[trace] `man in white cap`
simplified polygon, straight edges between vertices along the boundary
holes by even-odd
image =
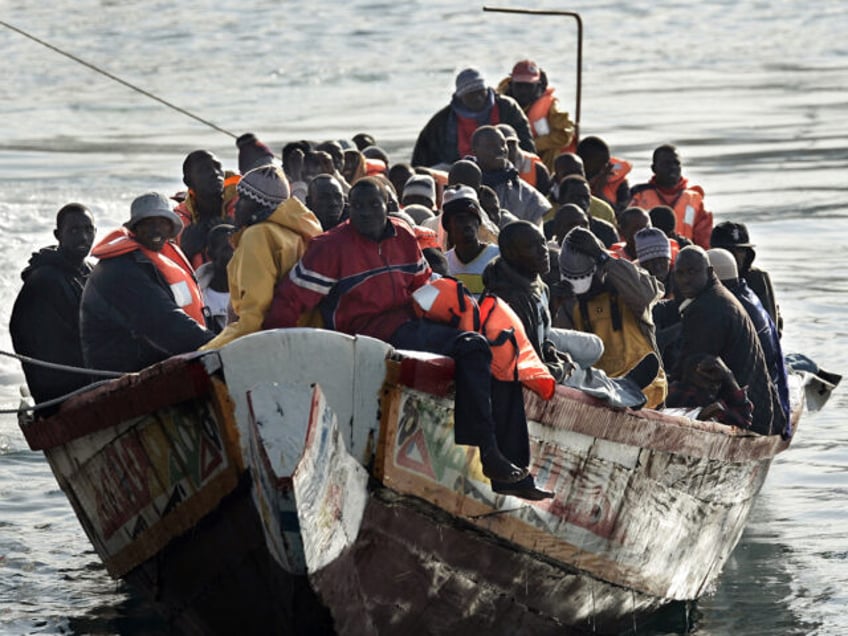
[[[453,163],[471,153],[471,135],[479,126],[506,123],[514,128],[519,138],[521,148],[534,153],[535,149],[527,117],[513,98],[498,94],[486,84],[479,70],[467,67],[457,75],[455,84],[456,88],[450,104],[436,113],[421,131],[414,149],[411,162],[414,167],[420,166],[446,169]]]
[[[203,348],[217,348],[239,337],[259,331],[272,300],[276,284],[287,275],[306,250],[309,240],[323,231],[320,220],[295,197],[291,197],[289,185],[282,168],[272,165],[264,165],[249,171],[241,179],[237,187],[239,197],[235,211],[235,222],[239,230],[232,238],[235,250],[227,267],[232,308],[238,318]]]
[[[444,194],[441,218],[441,223],[447,234],[448,238],[453,247],[445,253],[449,275],[463,282],[472,294],[479,296],[484,290],[482,275],[486,267],[499,253],[499,247],[494,244],[482,242],[478,235],[483,213],[476,192],[469,186],[460,185],[448,187]]]
[[[104,238],[91,253],[99,259],[82,294],[80,323],[83,357],[87,367],[94,369],[133,372],[174,355],[194,350],[212,338],[212,332],[206,329],[203,314],[203,304],[190,263],[173,241],[182,228],[182,221],[171,209],[169,201],[163,194],[152,192],[137,197],[132,203],[130,220]]]

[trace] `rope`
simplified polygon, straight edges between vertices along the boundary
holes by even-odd
[[[152,93],[118,77],[113,74],[90,63],[4,21],[0,20],[1,25],[59,54],[64,56],[110,79],[127,87],[176,111],[208,126],[235,139],[237,135],[174,104]]]
[[[40,409],[49,407],[60,403],[78,394],[88,391],[111,381],[107,379],[98,381],[75,390],[62,396],[57,397],[50,400],[29,406],[25,406],[16,408],[12,408],[0,409],[0,414],[18,414],[30,412]]]
[[[17,359],[22,362],[51,369],[94,376],[114,379],[124,375],[124,373],[111,371],[98,370],[72,366],[49,362],[23,355],[0,350],[0,355]]]

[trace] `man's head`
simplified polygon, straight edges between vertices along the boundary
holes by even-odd
[[[527,108],[541,96],[545,89],[545,84],[543,81],[543,73],[536,63],[531,60],[521,60],[514,65],[510,78],[510,93],[516,100],[523,109]]]
[[[401,163],[394,163],[388,171],[387,175],[396,192],[402,194],[403,192],[404,186],[409,179],[416,174],[414,170],[409,163],[399,162]]]
[[[482,222],[482,212],[476,192],[468,186],[458,186],[445,189],[442,209],[441,224],[447,233],[449,242],[457,246],[475,245],[479,244],[478,231]]]
[[[571,175],[577,175],[585,177],[584,165],[580,156],[574,153],[565,152],[560,154],[555,158],[554,165],[554,179],[556,183],[561,183],[564,178]]]
[[[448,186],[459,185],[466,185],[478,192],[482,182],[482,173],[478,164],[473,161],[467,160],[458,160],[450,167],[448,175]]]
[[[187,155],[183,163],[183,181],[187,187],[191,189],[197,198],[203,200],[216,199],[220,200],[223,196],[224,180],[224,173],[221,163],[215,155],[205,150],[195,150]]]
[[[649,215],[644,209],[637,207],[628,207],[620,215],[618,221],[619,221],[620,235],[624,240],[628,247],[635,251],[634,237],[637,232],[645,228],[651,227],[651,223]]]
[[[475,156],[482,172],[500,171],[506,168],[508,164],[507,144],[503,135],[495,126],[480,126],[473,134],[471,140],[472,152]]]
[[[403,186],[401,202],[403,206],[414,204],[422,205],[430,209],[435,209],[436,191],[435,179],[428,175],[412,175]]]
[[[592,179],[608,166],[611,157],[611,153],[608,144],[598,137],[590,136],[582,139],[579,143],[576,150],[578,155],[582,158],[584,165],[586,179]]]
[[[255,224],[268,218],[290,195],[289,184],[282,168],[271,165],[266,165],[250,170],[242,177],[237,186],[237,191],[239,196],[235,210],[235,222],[240,227]]]
[[[344,150],[339,142],[334,140],[328,140],[317,145],[315,149],[319,151],[327,152],[331,157],[336,170],[340,172],[343,167],[344,157]]]
[[[94,239],[96,229],[92,213],[87,207],[79,203],[68,203],[57,212],[54,236],[58,242],[58,249],[70,262],[81,263],[89,253]]]
[[[510,162],[515,166],[519,147],[519,138],[515,130],[511,125],[504,123],[499,123],[496,127],[505,138],[507,145],[507,156]]]
[[[597,273],[597,265],[596,260],[582,251],[578,246],[598,239],[588,230],[581,227],[574,227],[565,237],[559,257],[559,267],[561,279],[570,284],[575,295],[581,295],[587,293],[591,288]]]
[[[183,225],[180,219],[171,209],[169,201],[164,195],[154,192],[149,192],[134,199],[131,205],[131,218],[124,225],[132,234],[137,242],[147,249],[158,252],[162,250],[167,241],[176,237],[182,229]]]
[[[739,273],[744,276],[749,270],[754,260],[756,254],[754,249],[755,245],[750,242],[748,230],[745,224],[729,221],[718,223],[713,229],[710,240],[710,246],[723,248],[731,252],[736,259]]]
[[[638,231],[634,236],[635,251],[640,265],[661,282],[665,283],[669,274],[671,259],[670,243],[664,232],[657,228],[647,227]]]
[[[553,234],[561,246],[566,235],[575,227],[581,227],[587,230],[591,229],[587,213],[577,205],[572,203],[568,203],[559,207],[555,212]]]
[[[681,249],[677,256],[674,269],[675,285],[678,292],[685,298],[696,298],[708,285],[712,271],[706,252],[701,247],[692,245]]]
[[[732,253],[725,249],[721,248],[712,248],[707,251],[708,259],[718,279],[723,283],[731,286],[738,281],[738,269],[736,260]]]
[[[507,224],[499,234],[498,241],[501,257],[516,270],[528,277],[545,274],[550,270],[550,259],[546,239],[535,224],[522,220]]]
[[[569,203],[575,204],[583,210],[588,213],[591,201],[591,188],[588,182],[584,177],[574,174],[564,178],[560,185],[558,195],[558,204],[563,205]]]
[[[315,214],[325,232],[338,224],[344,210],[345,200],[343,190],[338,180],[330,174],[320,174],[309,182],[305,204]]]
[[[230,238],[236,230],[235,226],[230,224],[219,224],[210,229],[207,236],[207,242],[206,253],[215,270],[220,271],[225,271],[234,251]]]
[[[371,177],[364,177],[356,182],[349,191],[350,224],[364,237],[376,242],[382,238],[385,232],[388,221],[388,207],[389,195],[385,185],[378,179]]]
[[[673,237],[676,227],[676,217],[673,209],[668,206],[656,206],[649,211],[649,215],[651,220],[651,225],[661,230],[669,237]]]
[[[356,133],[352,138],[352,140],[356,146],[357,150],[361,151],[365,148],[376,145],[375,138],[371,134],[367,133]]]
[[[488,100],[488,89],[485,82],[479,70],[472,68],[466,68],[457,75],[455,82],[455,92],[454,94],[464,107],[473,112],[478,112],[484,109]]]
[[[681,175],[681,164],[676,147],[669,144],[657,147],[654,151],[651,168],[655,176],[655,181],[658,186],[663,187],[670,188],[674,186],[680,181]]]

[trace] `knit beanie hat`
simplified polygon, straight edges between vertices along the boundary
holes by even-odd
[[[245,133],[236,140],[236,144],[239,150],[238,162],[240,174],[244,174],[256,167],[264,165],[270,164],[274,161],[275,157],[270,148],[265,144],[257,139],[253,133]]]
[[[671,252],[670,243],[664,232],[658,228],[648,227],[637,232],[634,236],[635,247],[638,260],[643,263],[656,258],[666,258],[671,259]]]
[[[435,180],[429,175],[416,175],[410,176],[404,185],[402,195],[402,200],[408,196],[418,196],[423,197],[430,201],[431,206],[435,206],[436,194]]]
[[[443,199],[441,221],[442,226],[446,231],[448,228],[448,221],[451,215],[461,212],[469,211],[476,214],[482,224],[482,211],[476,191],[471,187],[463,185],[446,188],[443,194]]]
[[[486,85],[480,71],[474,68],[466,68],[457,75],[455,82],[455,95],[459,97],[472,92],[485,89]]]
[[[576,227],[569,231],[564,240],[559,256],[559,265],[561,278],[568,280],[576,280],[585,278],[593,275],[596,268],[596,264],[595,259],[588,255],[574,249],[573,244],[573,239],[578,235],[575,233],[589,233],[589,231],[581,227]]]
[[[734,280],[738,279],[738,271],[737,262],[734,256],[728,250],[721,248],[712,248],[706,252],[713,270],[719,280],[724,281]]]
[[[237,192],[239,196],[257,202],[258,208],[250,218],[248,224],[252,224],[268,218],[281,203],[290,197],[289,183],[281,167],[270,165],[264,165],[249,171],[243,175],[237,186]]]

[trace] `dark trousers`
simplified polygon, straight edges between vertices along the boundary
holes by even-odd
[[[464,332],[446,325],[421,319],[408,322],[397,329],[389,341],[394,348],[435,353],[453,358],[455,363],[454,380],[455,384],[454,433],[456,443],[486,447],[495,442],[502,454],[515,464],[522,467],[529,465],[529,443],[521,383],[496,380],[491,375],[490,366],[492,355],[486,338],[477,332]]]

